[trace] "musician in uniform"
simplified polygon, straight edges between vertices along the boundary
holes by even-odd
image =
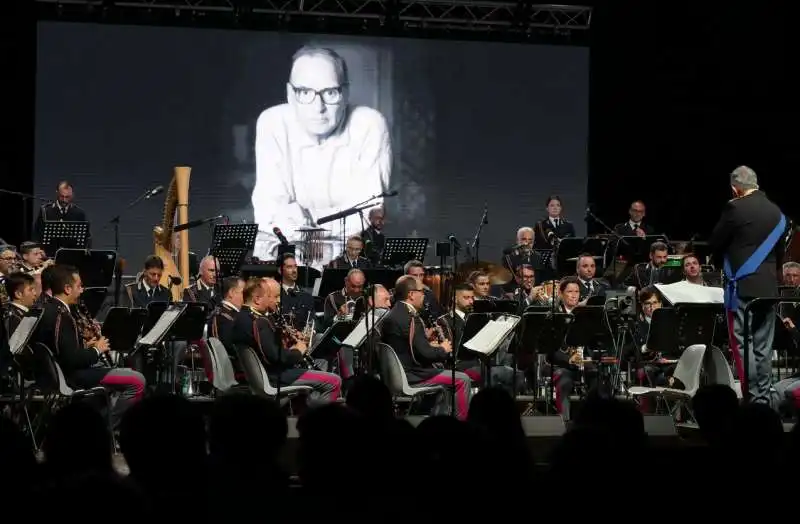
[[[779,406],[793,410],[795,414],[800,413],[800,372],[794,374],[776,383],[775,387],[780,402]],[[785,329],[787,329],[796,348],[800,348],[800,308],[800,304],[791,302],[784,302],[779,304],[779,315]],[[782,280],[784,285],[790,287],[781,290],[782,296],[797,296],[800,292],[800,262],[790,261],[783,264],[782,269]]]
[[[424,291],[424,301],[423,310],[427,312],[435,319],[442,315],[444,311],[438,301],[434,293],[424,282],[425,274],[425,267],[421,261],[415,260],[411,260],[405,264],[403,270],[404,274],[416,278],[423,287]]]
[[[17,271],[17,258],[15,250],[10,246],[0,246],[0,307],[2,307],[10,301],[10,297],[6,293],[4,282],[8,275]]]
[[[244,303],[243,295],[245,283],[242,277],[227,277],[222,280],[222,289],[223,299],[212,313],[208,323],[208,336],[219,339],[225,347],[232,360],[235,359],[234,342],[233,335],[235,320]]]
[[[670,385],[669,380],[675,369],[675,365],[660,363],[661,359],[657,348],[647,348],[647,341],[654,312],[662,307],[663,303],[658,290],[653,286],[648,286],[639,291],[638,297],[640,308],[640,313],[636,323],[633,335],[634,342],[636,346],[633,355],[633,359],[637,367],[637,377],[640,383],[650,387],[662,387]]]
[[[694,254],[685,254],[682,259],[682,270],[684,278],[686,282],[702,286],[708,286],[703,277],[701,267],[699,260]]]
[[[124,411],[133,403],[141,399],[145,389],[145,379],[139,372],[126,368],[113,368],[103,365],[103,359],[109,350],[108,341],[104,338],[97,339],[91,347],[85,347],[69,307],[77,303],[83,290],[81,279],[76,268],[67,266],[55,266],[52,275],[52,300],[46,303],[37,329],[34,335],[35,340],[46,345],[54,355],[61,368],[70,387],[87,388],[102,386],[119,394],[118,398],[112,410],[112,418],[116,427]]]
[[[491,294],[491,281],[489,276],[486,272],[479,270],[471,272],[467,277],[467,281],[472,285],[474,296],[476,300],[491,300],[495,298]]]
[[[535,233],[533,243],[534,249],[554,249],[561,238],[575,237],[576,233],[574,225],[562,217],[563,204],[560,197],[556,195],[548,196],[546,205],[547,217],[536,223],[534,230]]]
[[[48,203],[41,206],[36,218],[34,225],[32,238],[38,242],[42,242],[44,230],[45,222],[61,221],[68,222],[88,222],[85,211],[72,202],[74,197],[72,184],[67,181],[60,181],[57,186],[56,198],[55,202]],[[87,231],[87,247],[91,247],[91,237]]]
[[[206,256],[201,261],[199,265],[199,273],[198,277],[194,283],[184,289],[183,298],[183,302],[196,302],[205,304],[209,312],[213,311],[219,302],[219,298],[215,289],[219,267],[219,263],[215,256]]]
[[[605,296],[607,291],[607,286],[605,282],[595,278],[596,270],[596,265],[594,256],[587,253],[579,254],[576,264],[576,275],[579,281],[580,287],[580,302],[585,303],[591,296]]]
[[[382,205],[369,210],[368,216],[369,226],[358,235],[364,240],[364,247],[362,255],[368,259],[373,266],[379,265],[381,257],[385,244],[385,237],[383,230],[385,219],[385,209]]]
[[[4,327],[4,332],[7,340],[13,335],[23,318],[35,304],[37,296],[34,278],[28,274],[17,272],[6,277],[4,281],[4,290],[10,298],[10,302],[2,309],[2,320]],[[13,356],[6,350],[0,353],[0,378],[5,379]]]
[[[553,385],[557,410],[568,421],[570,417],[570,396],[573,392],[575,383],[580,379],[582,369],[587,391],[594,389],[597,382],[597,369],[591,362],[584,363],[580,360],[583,358],[578,348],[566,348],[566,351],[560,349],[555,351],[548,356],[552,369]],[[558,308],[558,312],[572,315],[575,308],[579,307],[580,297],[580,282],[575,276],[568,276],[561,280],[559,284],[560,303]]]
[[[332,325],[337,317],[342,317],[354,313],[359,306],[359,302],[363,302],[360,307],[363,312],[366,308],[363,304],[364,298],[365,274],[359,269],[351,269],[347,274],[344,280],[344,289],[329,293],[324,302],[324,323],[326,327]],[[351,306],[354,311],[348,311]],[[352,320],[358,320],[354,316]]]
[[[783,264],[782,269],[782,280],[784,285],[793,287],[800,290],[800,262],[790,261]]]
[[[391,295],[388,289],[381,284],[374,284],[374,305],[373,302],[373,295],[368,296],[369,309],[374,308],[381,310],[386,310],[391,309],[392,305],[391,300]]]
[[[150,303],[157,302],[171,302],[172,296],[168,288],[160,284],[160,282],[164,269],[164,264],[160,257],[154,255],[150,255],[145,259],[143,271],[134,283],[126,284],[120,302],[122,307],[137,308],[146,308]]]
[[[278,269],[281,279],[282,292],[280,304],[281,314],[286,318],[291,319],[291,323],[294,328],[301,331],[305,328],[310,314],[311,321],[315,320],[315,309],[313,296],[298,285],[298,267],[295,255],[287,252],[282,254],[278,261]]]
[[[629,219],[625,222],[618,224],[614,227],[614,232],[620,236],[637,236],[642,238],[646,236],[654,235],[655,231],[652,226],[644,222],[646,211],[645,205],[641,200],[637,200],[630,205],[629,212]]]
[[[295,385],[306,385],[312,387],[314,398],[323,401],[336,401],[340,395],[342,385],[341,380],[336,374],[304,369],[297,366],[304,360],[304,355],[308,350],[307,342],[286,331],[280,332],[273,316],[279,309],[281,286],[273,278],[251,279],[246,283],[244,291],[244,305],[236,318],[233,330],[234,345],[252,348],[260,358],[269,376],[270,383],[276,385],[279,381],[282,386]]]
[[[443,369],[443,364],[450,358],[453,347],[451,341],[431,342],[426,336],[425,327],[418,314],[424,306],[424,286],[418,279],[410,275],[404,275],[397,280],[395,287],[394,305],[384,318],[382,324],[382,341],[394,350],[405,371],[409,384],[414,385],[435,385],[450,386],[453,382],[453,372]],[[462,420],[466,418],[470,399],[472,382],[464,372],[455,371],[455,404],[458,418]],[[436,411],[446,412],[446,398],[440,397]]]
[[[463,283],[456,286],[455,291],[455,309],[438,318],[437,323],[441,328],[446,340],[451,342],[456,363],[456,369],[465,373],[473,382],[482,383],[482,369],[478,354],[462,347],[464,329],[466,325],[466,317],[473,311],[474,297],[474,291],[469,283]],[[511,366],[498,365],[490,367],[491,376],[490,383],[508,390],[511,395],[515,396],[515,371]]]
[[[20,244],[20,253],[21,259],[19,268],[21,272],[30,273],[34,273],[43,269],[47,256],[39,243],[27,241]]]
[[[522,301],[523,309],[530,306],[546,306],[551,304],[552,297],[548,297],[543,286],[534,286],[535,278],[535,270],[530,266],[526,265],[522,265],[517,268],[515,276],[517,286],[513,292],[507,294],[507,298],[518,302]]]
[[[534,229],[530,227],[522,227],[518,229],[516,236],[516,245],[504,249],[502,260],[503,266],[514,273],[519,266],[524,265],[530,266],[537,270],[545,269],[541,255],[534,250]],[[539,275],[545,278],[546,275]],[[475,292],[478,293],[477,287]]]
[[[663,277],[661,269],[667,261],[668,253],[668,246],[662,242],[655,242],[650,246],[649,253],[649,262],[637,264],[629,275],[625,279],[624,284],[629,287],[633,287],[638,291],[645,287],[659,283]]]
[[[358,236],[352,236],[347,239],[345,252],[331,261],[330,268],[335,269],[345,269],[356,268],[363,269],[371,267],[371,262],[365,257],[361,255],[364,245],[362,238]]]

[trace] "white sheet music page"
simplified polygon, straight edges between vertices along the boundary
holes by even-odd
[[[463,345],[467,349],[487,355],[489,355],[496,351],[503,339],[510,334],[516,324],[513,320],[502,317],[497,320],[490,320],[479,332]]]
[[[374,314],[374,322],[373,317],[372,310],[366,313],[365,317],[358,322],[355,327],[345,339],[342,343],[343,346],[354,347],[358,347],[363,343],[367,336],[367,324],[372,331],[374,325],[378,323],[383,316],[389,310],[381,309],[375,309]]]
[[[9,345],[10,351],[13,355],[17,355],[21,354],[30,337],[31,332],[38,322],[38,318],[34,317],[23,317],[19,324],[9,339]]]
[[[666,300],[673,305],[680,304],[722,304],[724,301],[724,290],[718,287],[704,286],[690,283],[686,281],[681,281],[671,284],[656,284],[656,287]]]
[[[167,332],[176,321],[183,311],[184,309],[171,306],[165,310],[151,330],[138,341],[138,344],[147,346],[151,346],[155,345],[159,338],[162,338],[163,334]]]

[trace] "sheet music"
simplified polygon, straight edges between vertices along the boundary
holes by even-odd
[[[18,326],[9,339],[9,346],[11,354],[16,355],[21,354],[27,344],[34,329],[39,321],[39,317],[31,316],[27,316],[22,318]]]
[[[468,341],[463,344],[464,348],[489,356],[496,351],[501,344],[511,333],[519,321],[519,317],[509,315],[500,317],[494,320],[490,320],[479,332]]]
[[[389,311],[384,309],[374,309],[374,324],[372,311],[368,311],[362,319],[357,323],[355,327],[345,339],[342,344],[343,346],[354,347],[358,347],[364,342],[367,337],[367,323],[369,323],[369,327],[372,328],[379,323],[380,319]]]
[[[681,281],[671,284],[655,284],[656,287],[665,299],[673,305],[680,304],[722,304],[724,301],[724,290],[718,287],[704,286],[690,283],[686,281]]]
[[[157,345],[163,337],[184,311],[185,306],[176,306],[174,305],[167,308],[150,331],[141,338],[138,342],[139,345],[152,346]]]

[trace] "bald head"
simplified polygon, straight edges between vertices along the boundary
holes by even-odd
[[[217,275],[217,270],[219,266],[218,260],[212,256],[206,256],[201,260],[199,268],[199,278],[205,285],[210,287],[216,285]]]

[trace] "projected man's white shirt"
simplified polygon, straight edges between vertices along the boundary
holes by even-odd
[[[303,56],[295,62],[287,89],[288,103],[269,108],[259,116],[256,131],[256,184],[252,196],[255,219],[261,229],[254,254],[263,259],[275,258],[278,241],[270,232],[273,226],[280,227],[291,243],[302,240],[297,228],[314,225],[318,218],[338,212],[384,191],[389,185],[391,166],[391,144],[386,121],[378,111],[363,106],[347,107],[346,87],[340,104],[328,105],[323,102],[321,91],[339,86],[339,79],[330,59],[324,56]],[[361,232],[362,225],[357,215],[348,218],[343,231],[341,221],[323,225],[327,230],[322,259],[314,262],[315,267],[325,264],[341,253],[342,239]],[[306,102],[313,95],[311,103],[299,104],[295,90],[303,88]]]

